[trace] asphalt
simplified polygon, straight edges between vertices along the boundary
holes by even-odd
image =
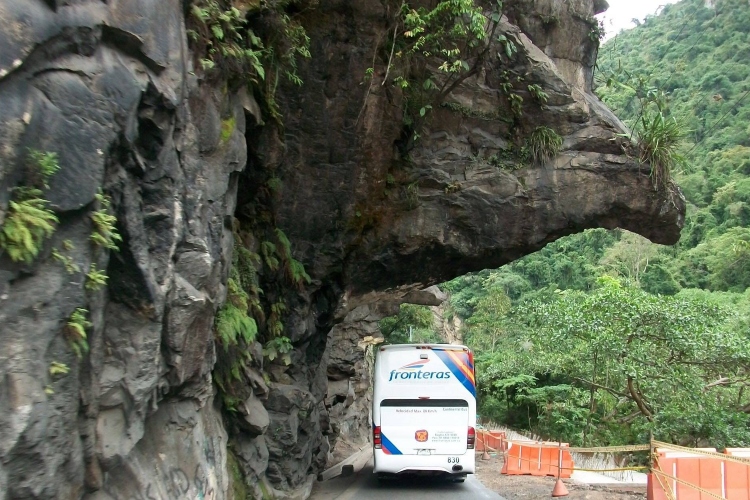
[[[353,466],[353,474],[346,476],[340,475],[340,464],[321,474],[320,478],[330,477],[326,480],[318,481],[314,484],[310,500],[392,500],[406,497],[410,500],[505,500],[504,498],[483,486],[473,475],[469,475],[464,483],[456,483],[428,478],[407,478],[389,481],[379,481],[373,473],[372,452],[369,447],[342,463]]]

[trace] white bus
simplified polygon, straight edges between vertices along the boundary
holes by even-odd
[[[445,476],[459,482],[475,471],[476,384],[472,352],[465,346],[442,344],[405,344],[381,346],[378,351],[375,364],[372,414],[373,424],[374,472],[381,478],[402,474],[417,474]]]

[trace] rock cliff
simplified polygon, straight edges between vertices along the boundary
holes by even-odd
[[[518,51],[510,60],[497,48],[424,117],[418,131],[404,121],[405,95],[387,81],[395,8],[389,2],[354,0],[279,3],[308,33],[312,58],[298,65],[302,87],[279,80],[275,97],[279,120],[272,119],[260,93],[206,71],[198,65],[186,28],[191,2],[178,0],[1,0],[0,7],[0,224],[8,231],[22,212],[18,202],[37,184],[57,220],[51,233],[37,232],[38,254],[26,259],[11,258],[7,241],[0,257],[0,499],[136,499],[304,497],[342,428],[362,442],[369,416],[347,410],[346,401],[366,395],[368,380],[355,375],[364,361],[362,339],[396,303],[430,301],[419,290],[470,271],[501,266],[564,235],[592,227],[626,228],[661,243],[675,243],[682,225],[685,203],[675,185],[655,189],[646,169],[628,156],[621,123],[590,93],[597,44],[591,37],[591,18],[601,1],[509,1],[497,29]],[[238,247],[269,259],[266,234],[286,235],[289,249],[285,264],[301,263],[310,279],[289,282],[267,262],[256,276],[263,316],[256,339],[247,339],[240,366],[216,339],[215,316],[225,302]],[[563,140],[559,153],[536,162],[508,153],[541,126],[556,130]],[[292,344],[287,360],[262,352],[276,323]],[[522,78],[523,111],[513,119],[507,96],[508,72]],[[44,187],[38,179],[38,154],[55,154],[59,169]],[[251,20],[259,34],[273,33],[273,24],[256,15]],[[258,2],[236,1],[239,13],[255,12]],[[534,103],[531,85],[544,89],[547,103]],[[233,390],[215,382],[230,370]]]

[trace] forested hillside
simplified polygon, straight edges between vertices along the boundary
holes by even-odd
[[[451,311],[464,321],[464,339],[477,353],[481,417],[575,444],[621,444],[647,441],[650,431],[658,439],[689,445],[750,446],[750,304],[750,29],[750,6],[746,0],[716,0],[710,8],[703,0],[686,0],[666,7],[634,29],[619,34],[600,48],[596,78],[599,95],[632,130],[632,138],[641,144],[632,154],[644,159],[662,158],[666,169],[656,172],[644,164],[644,175],[671,175],[681,185],[689,207],[681,241],[673,247],[658,246],[639,236],[623,231],[592,230],[556,241],[540,251],[504,267],[460,277],[442,286],[451,293]],[[394,341],[403,341],[406,324],[416,326],[415,340],[431,339],[429,318],[415,306],[402,306],[402,316],[384,321],[383,332]],[[654,177],[655,190],[662,179]]]

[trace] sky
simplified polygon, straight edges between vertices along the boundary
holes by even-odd
[[[608,10],[603,13],[596,16],[599,19],[604,21],[604,26],[607,33],[605,40],[610,38],[615,35],[622,29],[627,29],[632,28],[636,25],[632,21],[633,18],[643,20],[647,14],[655,14],[660,7],[667,4],[676,3],[677,0],[607,0],[610,6]]]

